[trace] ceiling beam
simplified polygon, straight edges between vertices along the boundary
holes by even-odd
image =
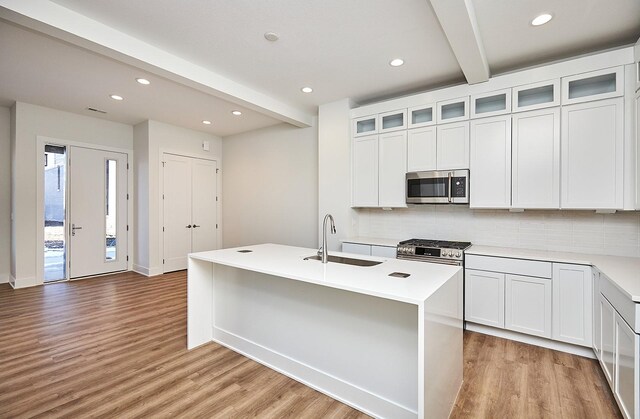
[[[491,75],[478,29],[472,0],[429,0],[457,60],[469,84],[473,84],[487,81]]]
[[[302,110],[227,78],[208,69],[190,62],[106,25],[47,0],[0,0],[0,18],[122,62],[195,89],[227,101],[299,127],[308,127],[312,125],[314,116]]]

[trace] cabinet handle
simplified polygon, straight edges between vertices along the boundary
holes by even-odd
[[[451,192],[452,184],[452,174],[450,171],[448,174],[448,202],[452,202]]]

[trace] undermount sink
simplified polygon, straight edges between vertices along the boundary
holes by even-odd
[[[358,266],[368,267],[369,266],[374,266],[382,263],[383,262],[376,261],[366,260],[328,255],[328,262],[338,263],[351,265]],[[304,260],[315,260],[320,261],[322,257],[315,255],[304,258]]]

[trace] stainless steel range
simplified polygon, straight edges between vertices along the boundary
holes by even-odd
[[[463,242],[416,239],[404,240],[397,245],[397,258],[454,265],[463,266],[464,258],[464,250],[471,246],[471,242]]]

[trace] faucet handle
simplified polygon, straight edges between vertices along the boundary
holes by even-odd
[[[321,246],[318,251],[317,254],[320,257],[322,257],[323,250],[323,246]]]

